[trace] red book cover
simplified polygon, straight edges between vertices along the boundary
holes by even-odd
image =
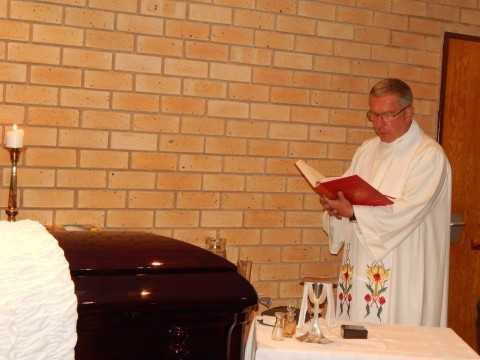
[[[359,176],[355,175],[329,180],[325,180],[325,177],[315,169],[304,162],[305,161],[300,160],[296,162],[296,166],[300,172],[311,186],[316,192],[325,196],[330,199],[336,199],[338,191],[342,191],[346,199],[349,200],[352,205],[357,205],[380,206],[393,204],[393,201],[388,197],[382,194]]]
[[[393,204],[393,201],[389,198],[381,193],[364,180],[359,175],[354,175],[322,182],[317,184],[313,189],[318,193],[324,195],[330,199],[336,199],[338,191],[342,191],[346,199],[353,205],[383,206]]]

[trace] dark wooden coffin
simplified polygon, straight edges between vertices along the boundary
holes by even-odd
[[[78,314],[76,360],[199,359],[240,360],[243,356],[243,351],[247,330],[257,303],[257,295],[250,283],[237,273],[235,265],[201,248],[173,239],[147,233],[92,231],[71,232],[51,230],[52,234],[57,238],[69,262],[78,300]]]

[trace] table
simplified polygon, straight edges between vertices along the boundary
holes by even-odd
[[[466,359],[480,359],[479,355],[471,348],[452,330],[448,328],[411,326],[401,325],[384,325],[362,324],[368,328],[368,339],[344,339],[340,337],[340,324],[329,328],[323,325],[322,330],[327,338],[334,341],[330,344],[325,345],[300,342],[293,338],[286,338],[281,341],[275,341],[271,339],[272,326],[259,324],[258,317],[251,328],[245,353],[245,360],[322,360],[326,359],[333,360],[382,360],[393,359],[398,360],[453,359],[457,360]]]

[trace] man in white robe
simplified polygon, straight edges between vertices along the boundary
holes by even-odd
[[[385,79],[376,84],[370,92],[368,117],[378,136],[363,143],[355,153],[350,167],[344,175],[358,174],[382,193],[393,198],[394,204],[387,206],[352,206],[340,192],[337,200],[329,200],[324,197],[320,200],[325,209],[323,225],[330,238],[330,251],[336,255],[344,244],[343,258],[337,291],[337,319],[381,323],[395,323],[434,326],[446,326],[447,316],[451,194],[451,168],[441,146],[425,134],[413,119],[413,96],[408,85],[399,79]]]

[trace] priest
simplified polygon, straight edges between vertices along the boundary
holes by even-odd
[[[326,211],[323,216],[323,227],[328,234],[331,253],[336,254],[344,247],[337,291],[337,319],[377,323],[392,323],[434,326],[446,326],[447,319],[451,194],[451,170],[449,162],[440,145],[424,133],[414,119],[413,92],[404,81],[397,79],[384,79],[373,86],[369,95],[369,109],[367,116],[377,136],[363,143],[356,152],[345,176],[358,174],[382,193],[392,198],[394,205],[382,206],[354,206],[339,192],[336,201],[321,197],[320,201]]]

